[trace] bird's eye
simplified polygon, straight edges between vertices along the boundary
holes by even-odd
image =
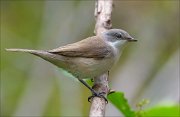
[[[117,38],[121,38],[123,36],[121,34],[117,33],[115,33],[115,35]]]

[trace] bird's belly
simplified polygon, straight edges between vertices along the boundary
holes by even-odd
[[[86,58],[74,58],[74,59],[71,65],[66,68],[66,70],[70,72],[73,75],[78,78],[83,79],[96,77],[108,71],[112,66],[114,62],[114,60],[109,58],[104,59],[100,59]]]

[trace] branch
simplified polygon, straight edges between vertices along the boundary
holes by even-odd
[[[100,35],[103,31],[110,29],[112,27],[111,20],[111,16],[113,5],[113,0],[96,0],[95,7],[95,14],[94,14],[96,19],[96,23],[94,32],[96,35]],[[94,97],[91,102],[90,114],[90,117],[98,116],[99,117],[105,116],[105,112],[106,102],[103,98],[95,97]],[[102,93],[102,92],[106,93],[104,95],[106,98],[108,93],[109,93],[108,78],[108,73],[105,73],[98,77],[94,78],[94,82],[93,89],[98,93]]]
[[[96,20],[95,31],[94,31],[96,35],[98,35],[104,31],[110,29],[112,27],[111,18],[112,11],[113,5],[113,0],[96,0],[95,7],[95,13],[94,13]]]

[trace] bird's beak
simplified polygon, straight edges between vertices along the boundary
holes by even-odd
[[[137,40],[132,37],[128,37],[127,40],[129,42],[136,42]]]

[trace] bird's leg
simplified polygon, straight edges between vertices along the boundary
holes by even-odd
[[[110,89],[109,90],[108,95],[116,92],[116,90]],[[110,73],[108,70],[108,77]]]
[[[103,93],[104,95],[104,92],[98,93],[87,84],[84,80],[80,79],[78,79],[81,83],[87,87],[92,93],[92,96],[88,97],[88,99],[89,103],[91,99],[95,97],[99,97],[105,99],[106,103],[108,103],[108,100],[104,97]]]
[[[84,80],[80,79],[78,79],[81,83],[87,87],[93,94],[96,93],[95,90],[90,87]]]

